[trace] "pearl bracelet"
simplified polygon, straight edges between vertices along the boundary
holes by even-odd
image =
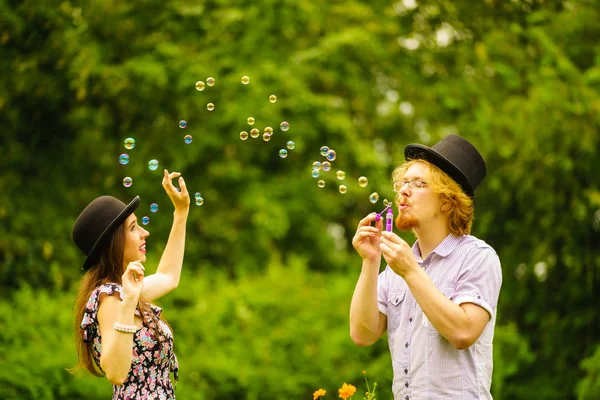
[[[138,327],[134,325],[124,325],[117,322],[115,322],[113,326],[114,330],[125,333],[135,333],[138,329]]]

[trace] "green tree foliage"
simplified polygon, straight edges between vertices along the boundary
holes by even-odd
[[[360,217],[384,207],[367,201],[371,191],[391,200],[390,173],[403,159],[403,147],[410,142],[432,144],[448,133],[459,133],[475,143],[488,162],[488,176],[478,191],[474,233],[494,246],[503,262],[504,282],[500,299],[493,390],[496,399],[550,399],[593,398],[597,384],[598,315],[600,227],[600,93],[600,4],[591,0],[450,1],[446,0],[321,2],[308,0],[246,2],[160,1],[45,2],[0,0],[0,247],[1,307],[10,318],[3,325],[43,325],[22,299],[43,299],[43,320],[55,318],[68,331],[68,306],[83,258],[69,237],[77,213],[93,198],[104,193],[128,200],[138,193],[143,200],[137,216],[150,215],[149,265],[158,260],[168,233],[171,206],[160,185],[162,167],[183,172],[191,192],[201,192],[206,203],[191,210],[185,268],[189,282],[165,299],[167,316],[172,314],[182,366],[181,393],[212,390],[254,398],[280,383],[285,398],[307,396],[319,385],[336,386],[341,375],[360,380],[360,370],[376,365],[383,399],[391,376],[385,345],[366,350],[347,344],[347,313],[359,262],[349,243]],[[2,336],[2,362],[8,362],[14,374],[1,373],[10,398],[69,398],[97,393],[98,380],[79,380],[61,372],[74,358],[74,346],[61,339],[14,331]],[[283,290],[268,291],[268,264],[291,270],[297,292],[290,303]],[[320,174],[327,186],[320,190],[309,170],[323,144],[337,150],[332,172]],[[313,275],[336,287],[320,306],[296,308],[310,297]],[[238,139],[249,115],[256,118],[256,128],[274,127],[273,139]],[[224,302],[202,297],[212,274],[219,278]],[[25,386],[31,358],[43,358],[30,375],[49,384]],[[216,85],[197,92],[193,83],[213,76]],[[277,155],[289,139],[297,144],[284,160]],[[126,137],[136,138],[136,147],[128,152],[122,145]],[[361,189],[355,182],[360,175],[369,177],[369,186]],[[356,357],[351,370],[344,370],[342,357]],[[160,163],[158,171],[148,171],[147,162],[155,157]],[[123,167],[116,160],[127,151],[132,161]],[[134,186],[125,189],[121,183],[124,176],[133,177]],[[19,341],[31,334],[36,346],[24,346]],[[347,179],[339,182],[333,172],[344,169]],[[291,124],[288,133],[277,128],[284,119]],[[309,361],[316,354],[327,354],[318,365]],[[158,214],[147,211],[151,202],[160,204]],[[210,330],[198,327],[204,318],[211,320]],[[342,182],[349,188],[344,196],[336,188]],[[302,326],[300,338],[286,331]],[[239,375],[228,372],[231,365],[241,366]],[[237,353],[252,347],[249,360]],[[182,118],[189,123],[185,131],[176,125]],[[183,142],[185,133],[194,136],[191,145]],[[249,86],[239,82],[242,75],[251,77]],[[239,304],[234,301],[236,291],[244,293]],[[196,346],[211,355],[205,361]],[[232,325],[213,318],[236,319]],[[251,291],[246,281],[263,290]]]

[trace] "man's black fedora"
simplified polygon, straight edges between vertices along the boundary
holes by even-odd
[[[467,140],[457,135],[448,135],[442,139],[431,148],[421,144],[410,144],[405,147],[404,155],[407,160],[412,159],[423,159],[430,162],[438,167],[447,174],[459,184],[468,196],[474,199],[474,191],[484,178],[486,174],[486,167],[485,162],[478,150]]]
[[[109,242],[116,228],[130,215],[136,210],[140,202],[139,196],[137,196],[127,205],[121,201],[111,196],[101,196],[92,201],[81,213],[75,222],[72,233],[72,238],[75,243],[83,252],[87,257],[82,269],[87,270],[96,263]]]

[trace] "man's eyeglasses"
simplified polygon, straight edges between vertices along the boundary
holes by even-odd
[[[408,184],[408,185],[411,190],[423,188],[427,186],[427,182],[420,180],[415,180],[407,181],[401,180],[403,181],[397,181],[393,182],[393,188],[394,192],[399,193],[406,184]]]

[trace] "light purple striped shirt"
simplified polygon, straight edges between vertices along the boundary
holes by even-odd
[[[378,276],[378,295],[379,311],[387,316],[388,338],[394,374],[392,390],[396,400],[448,399],[457,400],[492,399],[490,392],[493,362],[492,344],[495,324],[497,303],[502,280],[500,261],[494,249],[483,241],[469,235],[460,237],[448,235],[424,261],[420,255],[418,240],[412,247],[416,259],[439,290],[456,304],[473,303],[487,310],[491,318],[478,340],[466,350],[458,350],[433,327],[419,306],[404,280],[387,266]]]

